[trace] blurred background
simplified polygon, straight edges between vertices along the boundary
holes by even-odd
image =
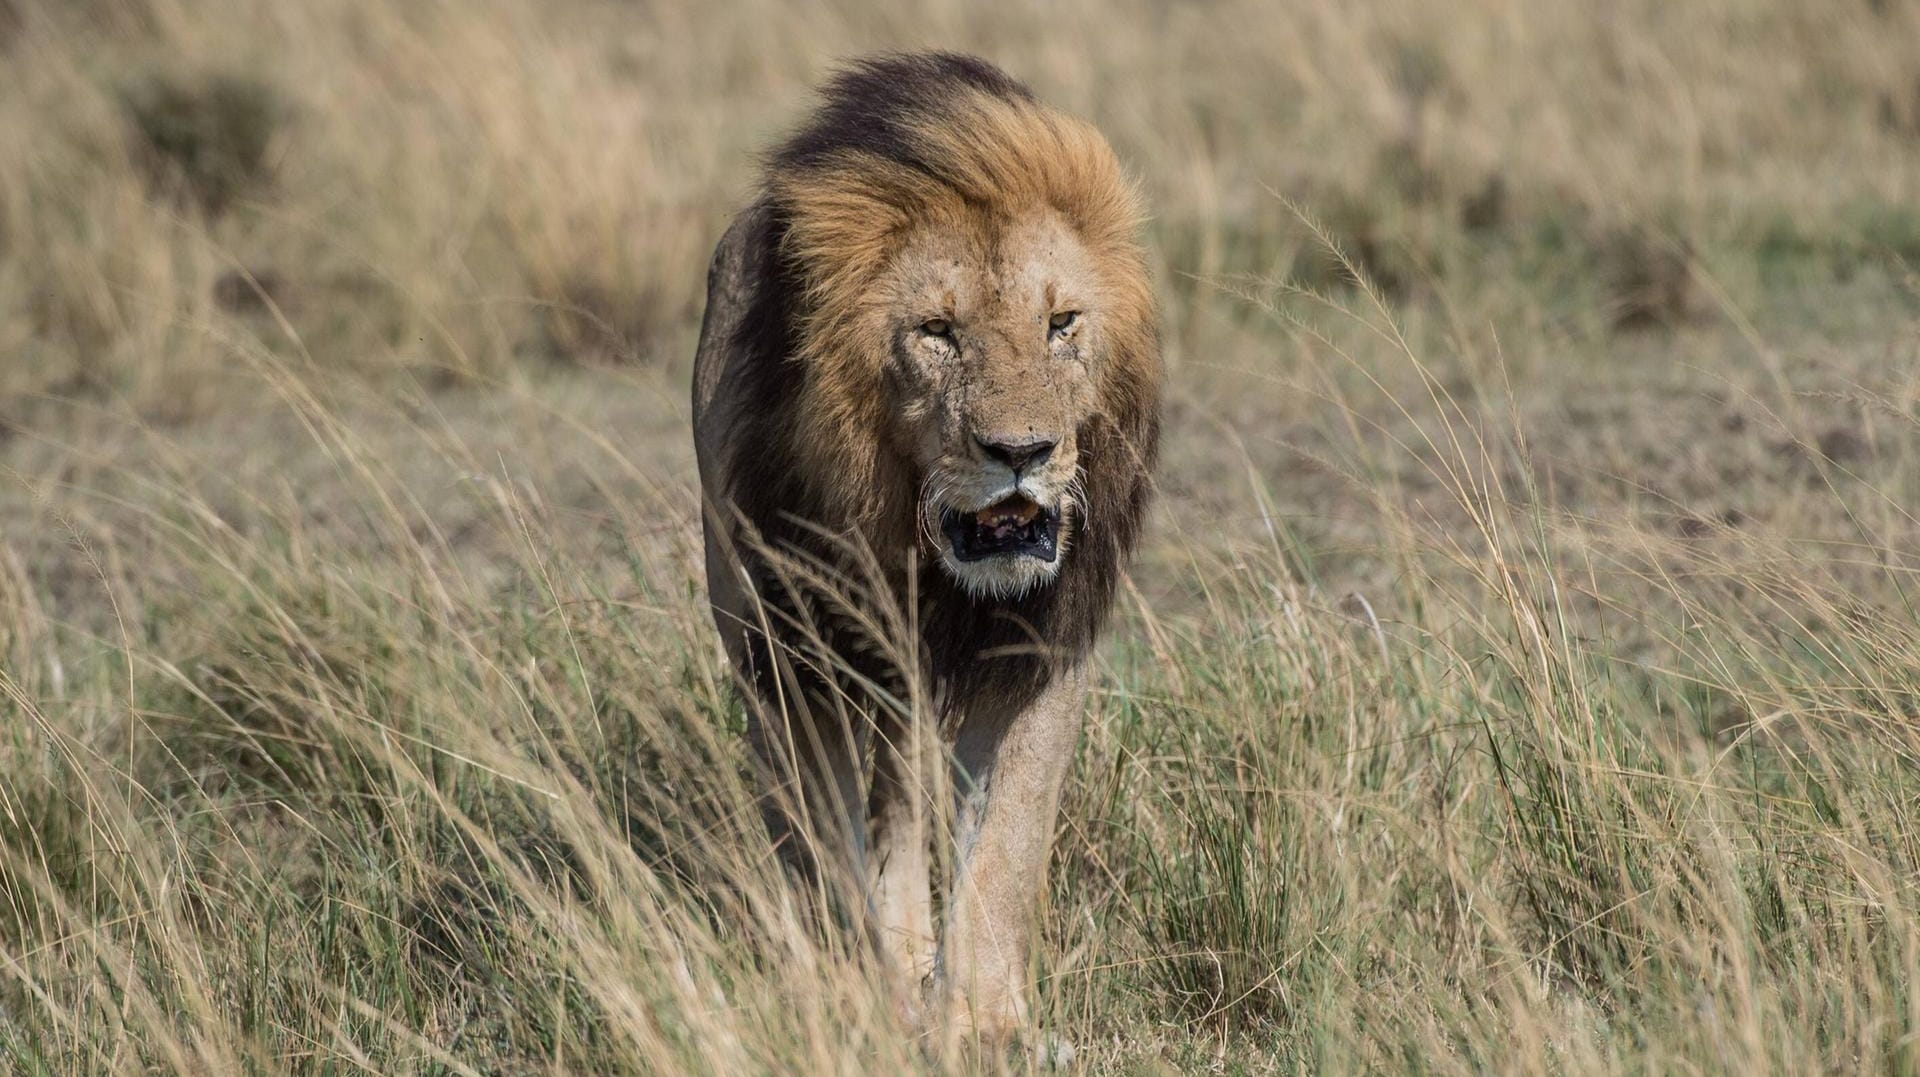
[[[756,156],[794,122],[835,60],[877,49],[940,45],[986,55],[1107,132],[1148,193],[1175,388],[1174,489],[1242,520],[1245,499],[1199,482],[1227,438],[1268,477],[1311,466],[1296,450],[1319,437],[1326,380],[1404,372],[1365,353],[1329,367],[1285,320],[1330,321],[1286,289],[1356,295],[1328,240],[1363,271],[1429,365],[1496,376],[1520,407],[1542,409],[1535,454],[1573,468],[1567,483],[1613,475],[1702,518],[1753,510],[1723,480],[1751,464],[1760,434],[1727,437],[1728,397],[1834,362],[1852,379],[1912,309],[1907,270],[1920,248],[1920,29],[1912,4],[1353,4],[738,5],[622,4],[212,4],[8,0],[0,27],[0,422],[94,444],[144,423],[239,450],[278,442],[250,421],[266,381],[294,373],[313,391],[439,398],[457,426],[488,389],[606,409],[579,419],[685,478],[682,393],[712,242],[755,183]],[[1870,437],[1839,412],[1792,434],[1848,451]],[[1709,462],[1668,440],[1678,429],[1714,432]]]
[[[1913,1066],[1920,951],[1914,551],[1920,546],[1920,6],[1907,0],[1627,2],[801,2],[0,0],[0,1009],[0,1043],[23,1072],[218,1071],[784,1071],[927,1067],[856,956],[752,912],[777,903],[727,732],[737,720],[704,616],[686,390],[709,253],[773,145],[838,61],[880,49],[974,51],[1104,130],[1145,191],[1170,378],[1165,468],[1146,546],[1122,600],[1061,835],[1042,1012],[1099,1072],[1353,1068],[1802,1071]]]
[[[1315,287],[1340,283],[1285,201],[1321,220],[1393,300],[1430,308],[1444,292],[1470,331],[1494,316],[1577,347],[1617,330],[1696,328],[1726,302],[1761,312],[1767,285],[1845,278],[1920,249],[1913,194],[1920,107],[1913,8],[1896,2],[1823,5],[1356,4],[734,5],[624,4],[205,4],[10,0],[0,24],[5,49],[3,394],[12,412],[36,396],[112,398],[160,420],[195,418],[233,390],[234,350],[256,347],[326,373],[405,374],[443,385],[564,366],[672,367],[700,310],[703,261],[728,214],[750,194],[758,152],[795,121],[834,60],[878,49],[939,45],[982,53],[1105,130],[1147,189],[1176,359],[1218,365],[1250,360],[1228,323],[1247,320],[1244,305],[1216,299],[1221,279],[1286,278]],[[1727,296],[1717,302],[1685,269],[1701,258]],[[1509,361],[1533,367],[1541,350],[1528,341]]]

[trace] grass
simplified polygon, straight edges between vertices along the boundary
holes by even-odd
[[[235,12],[159,0],[0,4],[0,1057],[17,1073],[967,1072],[1031,1067],[1032,1056],[926,1051],[849,935],[810,916],[766,842],[702,592],[685,389],[706,254],[765,147],[835,56],[930,43],[982,51],[1108,131],[1149,192],[1172,375],[1165,470],[1148,537],[1106,642],[1057,842],[1035,1014],[1089,1072],[1920,1072],[1920,619],[1915,618],[1920,371],[1920,143],[1913,131],[1920,11],[1910,4],[1529,5],[1442,14],[1420,4],[889,6],[267,3]]]

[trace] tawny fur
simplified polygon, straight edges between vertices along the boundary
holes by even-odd
[[[1044,106],[1004,74],[971,57],[927,54],[879,58],[851,68],[827,87],[819,112],[770,158],[763,188],[716,248],[694,382],[694,422],[707,522],[708,584],[717,626],[749,692],[750,730],[789,849],[808,848],[807,835],[841,844],[887,949],[910,984],[932,972],[933,1001],[959,1025],[1003,1035],[1026,1021],[1027,940],[1087,687],[1086,654],[1104,622],[1146,504],[1157,447],[1162,373],[1152,290],[1139,244],[1140,202],[1106,142],[1091,126]],[[978,567],[942,558],[939,511],[980,509],[1008,482],[1061,510],[1060,551],[1052,563],[1014,558],[984,585]],[[932,737],[954,766],[958,791],[956,876],[937,941],[931,921],[923,763],[908,746]],[[1027,472],[997,466],[977,451],[981,437],[1042,430],[1059,448]],[[914,331],[917,318],[963,321],[948,338]]]

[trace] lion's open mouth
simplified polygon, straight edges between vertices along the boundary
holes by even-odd
[[[1024,496],[1015,494],[985,509],[970,513],[947,510],[942,515],[942,526],[959,561],[970,562],[1004,556],[1029,556],[1050,563],[1056,558],[1060,516],[1058,509],[1043,508]]]

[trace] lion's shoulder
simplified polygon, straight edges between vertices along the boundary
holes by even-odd
[[[734,217],[713,250],[707,274],[707,302],[700,329],[694,365],[692,405],[696,430],[716,400],[718,390],[737,354],[731,345],[738,332],[745,313],[755,302],[758,282],[752,269],[759,255],[755,245],[763,241],[767,212],[765,203],[757,201]]]

